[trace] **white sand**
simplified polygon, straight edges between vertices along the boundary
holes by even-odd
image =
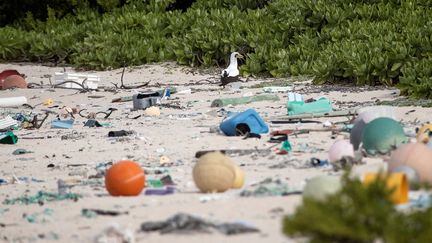
[[[57,179],[87,181],[88,176],[97,174],[95,168],[98,163],[114,162],[125,158],[134,159],[146,167],[158,167],[160,155],[168,156],[175,165],[166,168],[177,185],[178,191],[172,195],[164,196],[110,197],[103,186],[75,185],[70,192],[82,194],[83,198],[75,202],[69,201],[47,202],[43,205],[0,205],[0,223],[8,225],[0,230],[0,240],[19,242],[37,241],[80,242],[90,242],[113,222],[134,232],[137,242],[293,242],[281,233],[281,221],[284,215],[292,213],[301,202],[301,196],[296,195],[281,197],[244,198],[239,196],[240,190],[231,190],[222,194],[210,195],[198,193],[192,179],[192,168],[196,160],[194,156],[196,151],[210,149],[263,149],[273,145],[267,142],[269,135],[265,135],[260,139],[244,139],[207,132],[211,126],[218,126],[222,118],[210,114],[219,109],[210,107],[211,100],[222,97],[238,97],[250,92],[258,95],[263,90],[247,88],[236,91],[223,90],[217,85],[202,81],[208,79],[214,81],[220,70],[191,73],[191,69],[168,63],[160,65],[146,65],[126,71],[125,84],[131,85],[151,81],[152,90],[158,90],[170,84],[180,90],[195,88],[201,90],[190,94],[173,94],[168,103],[178,102],[187,109],[162,108],[160,117],[151,118],[143,116],[135,120],[126,118],[145,113],[141,111],[131,112],[132,102],[111,103],[111,99],[130,95],[139,90],[120,90],[115,94],[111,92],[78,93],[74,90],[56,89],[52,91],[45,89],[12,90],[0,91],[0,97],[27,96],[30,105],[36,105],[52,97],[55,105],[86,108],[90,112],[104,111],[111,107],[119,109],[108,119],[98,118],[98,122],[111,122],[112,128],[90,128],[81,126],[88,119],[77,117],[73,130],[84,133],[86,138],[74,140],[61,140],[61,135],[70,134],[72,130],[50,128],[51,116],[40,130],[16,130],[17,137],[53,136],[48,139],[20,139],[16,145],[0,145],[0,178],[11,180],[13,175],[32,177],[45,181],[40,183],[0,185],[0,201],[25,195],[35,195],[39,190],[57,192]],[[320,168],[298,168],[294,165],[279,169],[270,169],[269,166],[293,159],[298,159],[297,164],[307,165],[307,161],[312,157],[327,159],[327,151],[334,141],[330,132],[316,132],[289,138],[295,151],[303,143],[320,150],[316,152],[296,152],[290,155],[272,155],[263,157],[247,155],[231,158],[241,165],[246,174],[246,184],[244,188],[270,177],[283,179],[293,188],[301,187],[306,179],[316,175],[334,173]],[[232,236],[226,236],[220,233],[183,235],[175,234],[144,233],[139,231],[141,223],[151,220],[163,220],[179,212],[189,213],[217,222],[244,221],[259,228],[262,232]],[[385,100],[398,98],[394,89],[356,89],[360,92],[345,92],[339,91],[321,92],[319,87],[312,87],[307,84],[294,84],[295,88],[307,98],[325,95],[333,101],[341,101],[334,106],[341,109],[350,106],[349,100],[371,105],[375,99]],[[224,108],[230,111],[242,111],[248,108],[254,108],[268,121],[271,116],[286,114],[286,94],[277,94],[282,99],[278,102],[260,102]],[[48,84],[48,79],[44,75],[52,75],[63,68],[34,65],[0,64],[0,70],[13,68],[27,75],[27,81]],[[428,120],[431,109],[416,107],[396,108],[398,118],[406,122],[423,121]],[[81,215],[82,208],[96,208],[109,210],[128,211],[128,215],[86,218]],[[110,82],[119,83],[121,69],[95,73],[101,76],[100,86],[112,86]],[[379,169],[383,164],[380,158],[368,159],[366,165],[355,167],[358,174]],[[122,141],[106,137],[109,131],[122,129],[134,131],[138,134]],[[271,130],[308,127],[313,128],[322,128],[321,124],[288,124],[270,125]],[[16,148],[31,150],[35,153],[20,155],[11,155]],[[38,213],[35,224],[28,222],[23,214],[29,215]],[[243,85],[248,86],[264,81],[255,79]],[[319,119],[343,122],[347,118]],[[44,215],[43,211],[48,208],[53,210],[52,215]],[[159,175],[147,175],[147,179],[162,177]],[[92,95],[101,95],[103,98],[88,98]],[[47,109],[42,104],[34,110]],[[67,165],[86,164],[77,168]],[[206,197],[211,200],[205,202],[199,200]],[[46,168],[50,164],[54,164],[55,168]],[[306,92],[312,88],[314,93]]]

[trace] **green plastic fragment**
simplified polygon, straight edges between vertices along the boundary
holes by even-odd
[[[382,154],[386,154],[395,149],[402,144],[407,142],[408,140],[400,123],[390,118],[382,117],[373,120],[367,124],[363,132],[362,143],[363,143],[362,147],[366,150],[367,153],[371,155]]]
[[[10,205],[19,204],[23,204],[27,205],[31,204],[35,204],[52,201],[73,200],[75,201],[82,197],[81,195],[73,193],[69,193],[63,194],[47,192],[39,191],[36,195],[32,196],[24,196],[16,198],[10,199],[5,199],[2,204]]]
[[[287,104],[288,115],[295,115],[309,113],[320,113],[331,112],[332,110],[332,105],[330,100],[324,97],[321,98],[315,101],[306,103],[307,102],[301,101],[288,101]]]
[[[292,147],[289,141],[287,140],[285,140],[284,142],[283,140],[280,150],[283,150],[288,152],[292,151]]]
[[[211,107],[223,107],[229,105],[237,105],[260,101],[279,101],[280,99],[278,96],[274,95],[256,95],[254,96],[248,96],[246,97],[232,98],[216,99],[211,103]]]
[[[162,188],[164,186],[161,180],[154,179],[150,179],[146,181],[146,183],[149,187],[156,188]]]
[[[5,133],[0,133],[0,144],[16,144],[18,140],[18,138],[13,132],[9,131]]]

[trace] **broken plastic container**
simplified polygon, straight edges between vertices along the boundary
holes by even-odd
[[[151,93],[141,93],[133,95],[133,110],[145,109],[154,105],[159,104],[160,104],[160,100],[161,98],[159,93],[158,92],[155,92]]]
[[[97,75],[79,73],[59,72],[55,72],[55,84],[57,84],[61,83],[65,81],[74,81],[78,83],[83,84],[83,86],[88,88],[91,89],[96,89],[98,88],[98,84],[100,81],[100,77]],[[80,89],[82,88],[78,85],[73,83],[66,83],[61,86],[68,88],[75,88]]]
[[[332,105],[330,100],[324,97],[321,98],[315,101],[306,103],[307,102],[299,101],[288,101],[287,104],[288,115],[294,115],[308,113],[320,113],[331,112],[332,110]]]
[[[220,128],[226,136],[237,136],[242,135],[248,133],[252,133],[259,134],[266,133],[270,130],[267,125],[257,112],[253,109],[249,109],[245,111],[234,115],[230,117],[224,121],[220,124]]]

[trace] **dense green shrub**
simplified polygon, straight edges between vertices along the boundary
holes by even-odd
[[[309,198],[304,198],[303,203],[294,214],[287,216],[283,219],[283,230],[285,234],[292,236],[308,237],[309,242],[360,242],[430,242],[432,235],[432,208],[413,210],[405,212],[397,210],[390,200],[390,191],[385,186],[384,180],[377,181],[366,187],[357,179],[350,179],[346,173],[343,180],[343,186],[340,192],[330,196],[325,200],[319,201]]]
[[[120,67],[125,63],[132,65],[169,60],[175,60],[179,63],[194,66],[226,65],[230,51],[239,51],[247,55],[246,63],[241,68],[242,75],[246,76],[264,73],[277,77],[293,75],[314,75],[316,83],[331,82],[348,82],[360,85],[399,85],[404,94],[420,97],[432,97],[429,86],[430,80],[429,65],[432,59],[432,0],[369,0],[357,1],[335,0],[262,0],[258,1],[244,0],[204,0],[190,1],[181,8],[172,7],[179,1],[171,0],[113,0],[107,1],[69,0],[72,10],[67,8],[61,13],[54,7],[55,1],[46,9],[46,19],[30,14],[26,15],[12,26],[0,28],[0,61],[38,61],[73,64],[78,67],[92,69],[107,69]]]

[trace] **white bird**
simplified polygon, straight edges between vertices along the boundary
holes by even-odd
[[[224,86],[228,84],[229,83],[238,81],[239,71],[238,67],[238,63],[237,58],[241,58],[242,59],[244,58],[241,54],[237,52],[233,52],[232,54],[231,52],[229,66],[221,72],[221,82],[220,86]]]

